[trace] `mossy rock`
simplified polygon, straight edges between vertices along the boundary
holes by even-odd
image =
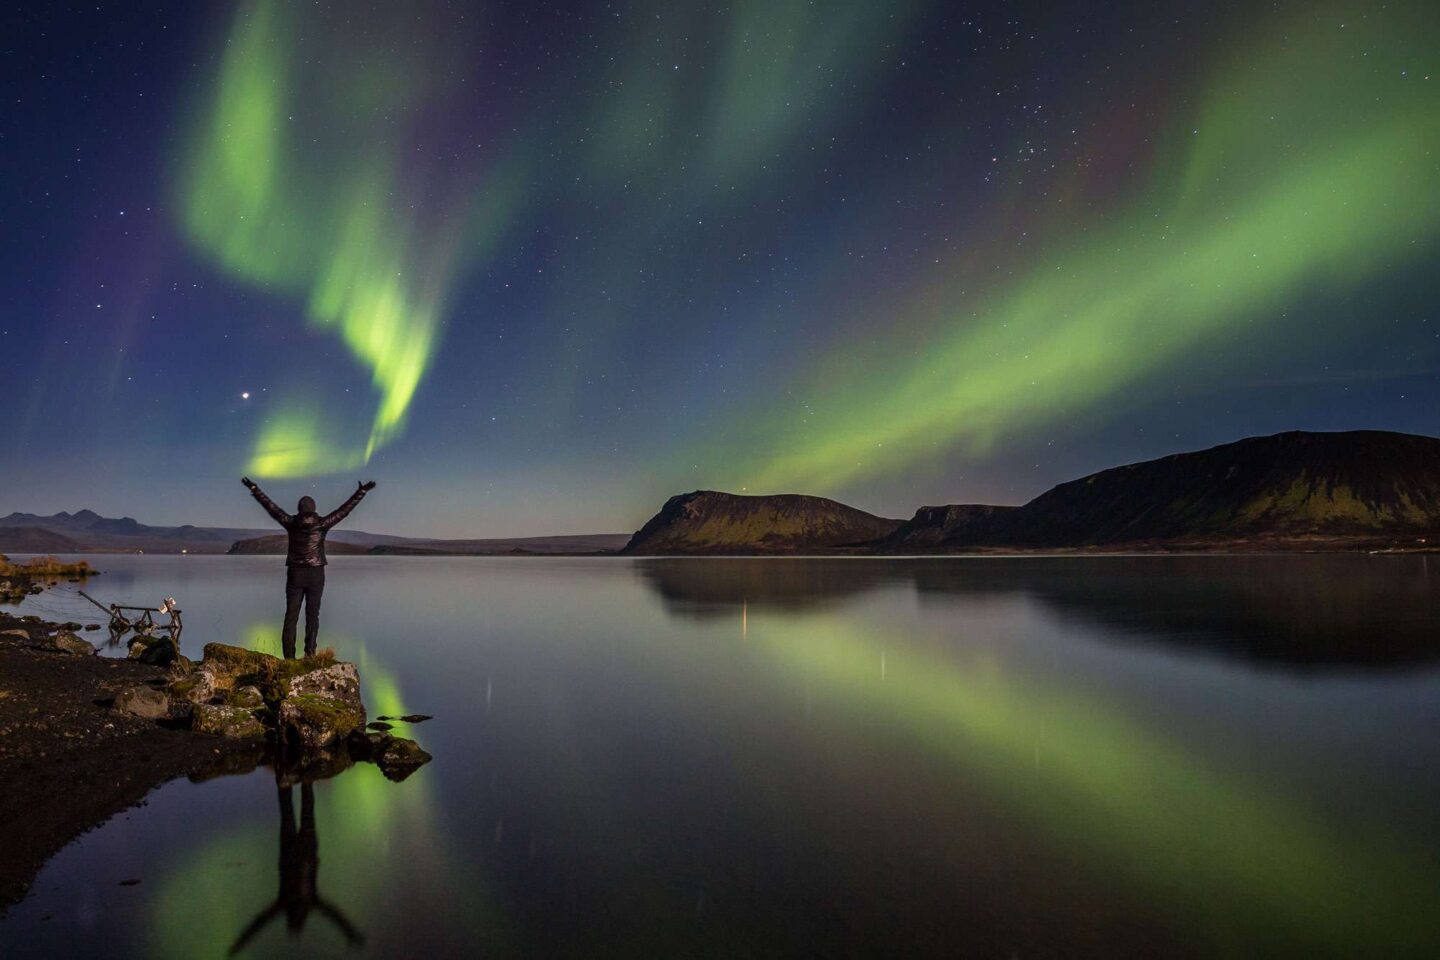
[[[192,729],[197,732],[237,739],[250,739],[263,737],[266,729],[253,712],[244,708],[212,704],[199,704],[194,707]]]
[[[277,709],[277,721],[286,742],[305,750],[323,749],[346,737],[352,731],[364,726],[366,718],[363,706],[356,701],[341,700],[316,694],[303,694],[282,700]]]
[[[274,656],[245,648],[219,643],[207,643],[202,650],[203,663],[209,666],[212,673],[231,677],[258,672],[265,668],[267,661],[279,661]]]
[[[209,702],[215,695],[214,679],[208,674],[197,670],[194,673],[176,680],[169,685],[168,690],[172,702],[186,702],[196,705]]]
[[[264,701],[260,690],[251,684],[234,688],[226,698],[226,704],[253,710],[264,706]]]
[[[259,690],[264,701],[273,704],[288,696],[295,678],[335,665],[334,655],[328,651],[316,656],[299,659],[284,659],[265,653],[219,643],[209,643],[203,647],[203,658],[200,668],[214,677],[218,692],[241,686],[254,686]]]

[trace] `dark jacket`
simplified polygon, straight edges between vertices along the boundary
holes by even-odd
[[[325,541],[328,531],[344,519],[363,498],[366,491],[359,489],[336,510],[322,517],[313,510],[305,511],[292,515],[286,513],[256,486],[252,488],[252,495],[264,508],[288,533],[287,566],[298,567],[321,567],[327,564],[325,549]]]

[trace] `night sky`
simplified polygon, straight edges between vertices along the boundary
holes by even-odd
[[[4,14],[0,131],[0,372],[7,451],[0,463],[0,512],[93,509],[150,523],[264,524],[237,479],[247,471],[282,501],[312,492],[326,509],[370,477],[381,485],[351,523],[362,529],[433,537],[630,531],[672,494],[697,488],[825,494],[886,516],[908,517],[919,504],[1025,501],[1054,483],[1103,467],[1279,430],[1374,428],[1440,434],[1440,7],[1432,3],[1063,4],[762,0],[714,3],[185,2],[24,3]]]

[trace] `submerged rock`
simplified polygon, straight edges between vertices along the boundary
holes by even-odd
[[[98,647],[68,631],[61,631],[51,638],[51,645],[56,649],[69,654],[83,656],[95,656],[98,652]]]
[[[202,703],[194,707],[192,729],[198,732],[239,739],[264,737],[265,727],[251,710],[233,706]]]
[[[356,730],[346,741],[351,753],[356,759],[367,760],[376,764],[387,778],[395,782],[403,781],[433,758],[414,741],[384,733]]]
[[[170,698],[165,691],[143,685],[126,688],[115,697],[115,708],[131,715],[148,719],[160,719],[169,716],[171,709]]]

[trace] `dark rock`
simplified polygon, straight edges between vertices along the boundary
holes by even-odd
[[[385,731],[393,729],[393,725],[389,723],[381,721],[376,721],[368,724],[366,728],[370,730]]]
[[[354,759],[365,761],[371,760],[375,754],[389,738],[388,734],[359,729],[352,732],[345,741],[350,753]]]
[[[158,639],[144,646],[137,657],[132,650],[132,657],[146,664],[158,666],[166,666],[175,661],[179,655],[178,650],[173,642],[168,637]]]
[[[56,649],[69,654],[81,656],[95,656],[99,650],[91,643],[82,639],[67,631],[62,631],[53,636],[50,641],[51,645]]]
[[[170,699],[165,692],[141,685],[127,688],[118,694],[115,699],[115,709],[129,714],[147,719],[159,719],[169,716],[171,708]]]
[[[98,631],[100,628],[100,624],[86,624],[83,629],[86,631]]]
[[[420,767],[433,758],[414,741],[383,733],[358,730],[351,734],[347,741],[350,753],[355,759],[374,762],[387,778],[395,782],[404,780]]]
[[[387,778],[398,783],[409,777],[417,769],[433,758],[413,740],[390,736],[376,753],[372,754],[372,760]]]
[[[414,724],[422,722],[433,718],[431,715],[412,714],[398,717],[390,716],[381,716],[376,719],[382,721],[396,721]]]

